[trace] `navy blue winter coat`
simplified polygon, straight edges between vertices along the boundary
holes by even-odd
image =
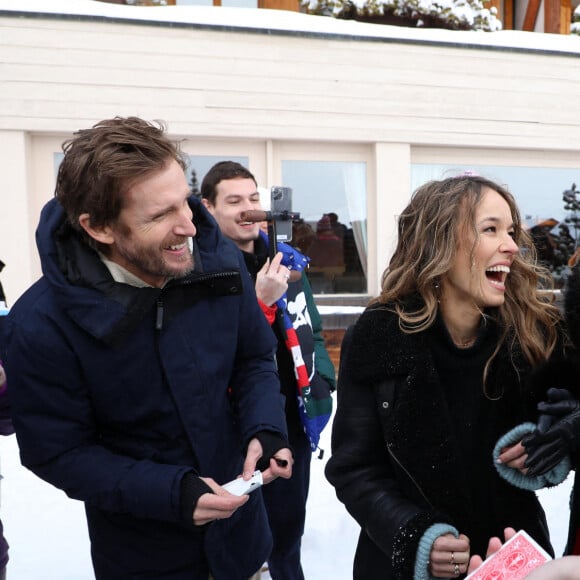
[[[4,358],[10,383],[14,422],[23,465],[73,498],[85,501],[94,568],[98,579],[207,580],[209,572],[218,580],[245,579],[261,567],[272,547],[260,492],[231,517],[200,528],[180,519],[180,484],[185,473],[192,472],[225,483],[240,473],[245,445],[258,431],[269,430],[285,437],[284,409],[273,357],[276,341],[260,310],[242,257],[233,244],[221,235],[215,221],[195,199],[190,200],[198,233],[194,245],[195,271],[187,277],[170,282],[164,289],[138,288],[115,282],[95,252],[82,243],[65,221],[63,209],[54,199],[44,207],[36,237],[44,275],[14,305],[8,318]]]

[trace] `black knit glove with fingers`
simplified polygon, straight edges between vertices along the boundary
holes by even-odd
[[[551,470],[580,446],[580,402],[566,389],[550,388],[547,393],[548,400],[538,404],[538,409],[541,413],[538,422],[538,429],[530,435],[524,438],[522,442],[529,454],[524,465],[528,470],[526,475],[533,476],[541,475]]]
[[[270,459],[274,456],[276,452],[283,448],[290,448],[294,456],[294,453],[287,441],[280,435],[276,433],[267,431],[261,431],[256,434],[255,437],[260,442],[263,451],[263,455],[258,462],[256,466],[257,470],[264,471],[269,468]]]

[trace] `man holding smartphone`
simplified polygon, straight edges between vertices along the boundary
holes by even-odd
[[[300,557],[301,540],[304,530],[313,446],[306,434],[301,418],[297,393],[297,376],[292,355],[288,347],[277,301],[285,294],[285,313],[296,333],[311,392],[324,393],[328,398],[335,387],[334,367],[327,353],[321,333],[321,318],[316,308],[306,276],[288,268],[283,264],[284,256],[280,253],[270,260],[268,256],[268,245],[260,233],[260,224],[244,220],[244,211],[261,210],[260,196],[254,176],[243,166],[230,160],[216,163],[202,180],[201,193],[203,203],[216,220],[222,232],[235,243],[242,252],[247,268],[255,283],[256,294],[264,315],[271,325],[278,340],[278,347],[276,357],[282,393],[287,397],[285,407],[289,438],[294,454],[293,476],[290,480],[278,480],[262,490],[275,545],[267,562],[272,580],[304,580]]]

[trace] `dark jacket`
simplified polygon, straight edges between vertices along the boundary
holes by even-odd
[[[412,579],[419,539],[434,522],[448,524],[470,537],[472,553],[484,554],[490,535],[502,535],[504,526],[523,528],[550,552],[548,529],[543,511],[534,493],[517,489],[500,478],[493,466],[492,450],[499,437],[517,425],[534,417],[538,396],[525,390],[505,351],[501,351],[492,369],[488,384],[502,384],[503,394],[498,400],[486,402],[489,417],[479,426],[476,440],[481,453],[470,464],[459,459],[462,444],[455,435],[455,420],[451,417],[445,395],[445,386],[440,383],[427,339],[429,331],[407,334],[400,330],[397,316],[383,307],[366,310],[345,338],[339,374],[337,410],[332,433],[332,455],[327,464],[326,475],[335,488],[338,497],[362,527],[354,563],[354,579]],[[482,506],[473,504],[468,490],[475,484],[467,479],[474,468],[483,478],[474,485],[484,484],[490,512],[497,525],[492,534],[478,525]],[[516,351],[513,359],[522,378],[529,369]]]
[[[7,385],[4,385],[4,387],[0,389],[0,435],[6,436],[14,433],[11,416],[10,402],[8,396]],[[9,557],[9,545],[3,533],[3,525],[0,520],[0,571],[6,567]],[[0,316],[0,321],[4,318]],[[0,364],[2,364],[1,359]]]
[[[23,464],[71,497],[85,502],[95,571],[101,579],[149,578],[179,580],[208,579],[209,570],[217,580],[246,579],[262,565],[272,547],[261,495],[257,493],[231,517],[199,528],[180,518],[181,481],[188,471],[224,483],[240,474],[246,444],[259,431],[268,430],[285,438],[283,399],[278,393],[274,357],[275,341],[259,309],[251,281],[235,246],[223,237],[213,219],[197,200],[190,200],[198,233],[194,244],[195,272],[183,278],[171,281],[163,289],[134,287],[114,282],[105,266],[65,223],[62,207],[53,199],[44,207],[36,236],[44,275],[14,305],[9,315],[5,358],[10,384],[14,423]]]
[[[565,294],[565,306],[566,320],[570,336],[576,349],[574,355],[568,358],[565,364],[560,365],[556,370],[550,368],[548,373],[550,380],[554,382],[554,376],[558,376],[558,385],[552,382],[550,386],[564,386],[573,391],[577,398],[580,398],[580,386],[579,382],[580,372],[580,264],[577,264],[572,270],[567,282],[567,286]],[[565,554],[579,554],[577,543],[580,539],[580,449],[577,449],[573,459],[575,475],[571,498],[569,530]]]

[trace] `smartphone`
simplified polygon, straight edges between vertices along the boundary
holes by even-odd
[[[292,189],[288,187],[278,186],[271,187],[271,211],[276,217],[275,221],[276,233],[276,238],[277,242],[283,242],[287,243],[291,241],[292,237],[292,220],[290,216],[292,212]],[[288,214],[288,219],[282,219],[278,216]]]
[[[250,479],[246,481],[241,477],[224,484],[222,487],[234,495],[243,495],[248,494],[260,487],[263,483],[262,473],[258,470],[256,470]]]

